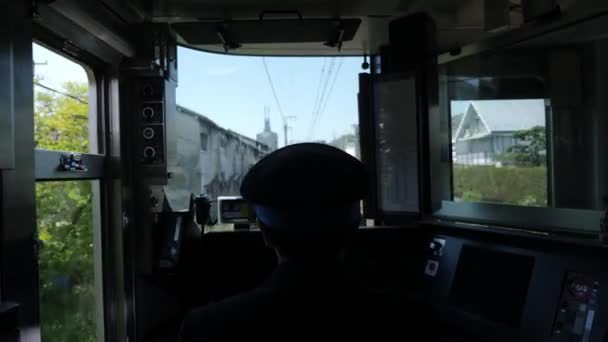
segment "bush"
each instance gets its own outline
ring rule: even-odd
[[[455,166],[453,170],[454,198],[469,202],[485,202],[532,206],[547,206],[547,172],[545,167],[505,167],[483,166]]]
[[[462,200],[466,201],[467,202],[479,202],[483,200],[483,198],[481,194],[477,192],[470,191],[466,191],[462,196]]]

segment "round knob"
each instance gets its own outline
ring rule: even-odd
[[[144,119],[149,120],[153,119],[155,112],[153,108],[149,106],[147,106],[142,109],[142,115]]]
[[[143,137],[146,139],[150,139],[154,138],[155,134],[155,132],[153,128],[147,127],[142,132]]]
[[[155,156],[156,152],[154,148],[149,146],[145,148],[143,152],[145,158],[149,159],[153,159]]]

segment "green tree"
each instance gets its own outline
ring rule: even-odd
[[[532,127],[533,128],[516,132],[514,136],[517,142],[514,146],[510,147],[507,152],[501,158],[504,162],[518,166],[542,166],[546,164],[546,153],[547,149],[546,140],[546,132],[545,127],[539,126]]]
[[[39,254],[41,324],[43,342],[65,341],[96,342],[93,238],[92,191],[90,182],[79,181],[67,182],[41,182],[36,185],[38,235],[43,244]],[[69,97],[47,92],[35,92],[35,139],[37,148],[81,152],[88,152],[89,144],[89,109],[86,101],[88,90],[87,85],[73,82],[63,84],[63,91],[73,97]]]

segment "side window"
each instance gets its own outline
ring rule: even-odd
[[[526,206],[535,206],[546,207],[548,203],[547,134],[546,116],[548,111],[545,106],[548,100],[542,99],[534,99],[496,100],[454,101],[450,103],[451,111],[454,200],[468,202],[485,202]]]
[[[77,63],[42,46],[34,43],[33,48],[35,68],[34,82],[35,136],[35,145],[37,149],[54,150],[84,153],[97,152],[96,143],[89,138],[94,131],[91,126],[95,123],[94,115],[95,107],[90,105],[91,100],[89,94],[90,83],[94,81],[85,68]]]
[[[441,143],[433,151],[433,169],[442,181],[434,201],[437,206],[434,214],[441,219],[476,223],[594,235],[601,230],[608,191],[606,179],[607,169],[605,148],[607,140],[604,128],[607,122],[605,112],[608,101],[604,94],[607,87],[603,77],[608,69],[607,54],[608,41],[598,38],[607,32],[605,27],[593,27],[586,36],[573,37],[570,31],[593,26],[588,22],[557,30],[549,35],[534,37],[517,44],[490,49],[477,54],[451,57],[447,54],[439,57],[439,115],[436,128],[442,131]],[[451,140],[446,135],[450,124]]]
[[[89,93],[94,81],[91,73],[82,65],[34,42],[33,47],[35,68],[34,83],[34,107],[35,111],[37,232],[40,247],[38,253],[39,276],[40,318],[41,336],[43,341],[103,341],[103,307],[101,282],[100,221],[99,215],[100,195],[98,180],[91,180],[91,172],[95,172],[95,156],[90,152],[97,152],[95,117],[96,113],[95,100]],[[70,154],[75,152],[83,155],[76,154],[76,158],[87,162],[79,167],[77,161],[61,173],[57,171],[61,156],[70,158]]]
[[[200,133],[201,149],[203,151],[207,151],[208,149],[208,135],[205,133]]]

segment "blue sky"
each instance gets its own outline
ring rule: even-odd
[[[453,116],[459,114],[463,114],[466,110],[471,102],[472,101],[452,101],[450,102],[451,108],[451,115]]]
[[[179,47],[178,52],[178,78],[177,103],[203,114],[222,126],[253,138],[263,130],[264,106],[270,107],[271,128],[279,135],[280,146],[283,141],[283,123],[267,77],[261,57],[247,57],[208,53]],[[292,128],[289,133],[290,141],[330,140],[342,134],[352,132],[352,126],[358,122],[357,94],[358,90],[358,75],[361,71],[362,58],[356,57],[338,58],[332,62],[332,58],[300,57],[265,58],[284,116],[296,116],[288,121]],[[87,76],[83,67],[34,43],[35,73],[43,78],[42,83],[53,88],[60,89],[62,84],[68,81],[87,82]],[[322,85],[327,82],[325,110],[321,112],[312,134],[313,108],[316,99],[322,72],[325,65],[325,70]],[[334,67],[330,79],[326,82],[331,63]],[[332,80],[337,74],[335,85],[330,93]]]
[[[283,141],[282,120],[267,77],[261,57],[249,57],[207,53],[180,47],[178,53],[178,77],[177,102],[182,105],[205,115],[220,125],[251,137],[263,130],[264,107],[269,105],[272,130],[279,134],[280,146]],[[352,132],[352,126],[358,122],[357,94],[358,90],[358,75],[361,71],[362,58],[337,58],[334,64],[332,78],[337,74],[337,80],[330,94],[331,78],[327,88],[327,104],[310,136],[310,129],[313,118],[313,109],[324,63],[326,77],[332,63],[330,58],[292,57],[265,58],[276,91],[279,102],[285,116],[296,116],[288,122],[294,127],[289,134],[289,139],[295,141],[323,140],[328,141],[342,134]]]
[[[267,77],[261,57],[247,57],[208,53],[179,47],[179,66],[177,100],[179,104],[203,114],[222,126],[253,138],[263,129],[264,106],[269,106],[272,130],[279,134],[279,146],[283,144],[282,120]],[[325,65],[324,83],[328,73],[332,58],[290,57],[265,58],[280,103],[285,116],[297,116],[288,122],[292,128],[289,133],[291,141],[330,140],[337,136],[352,131],[352,125],[358,122],[357,94],[358,90],[358,76],[362,59],[358,57],[338,58],[334,63],[332,78],[338,71],[335,86],[330,94],[331,78],[327,88],[327,104],[311,136],[310,131],[313,110],[322,69]],[[34,44],[33,54],[36,74],[43,77],[42,84],[61,90],[62,83],[69,81],[87,82],[87,74],[82,66],[42,47]],[[463,113],[471,101],[451,101],[451,115]]]
[[[82,82],[88,82],[86,71],[82,66],[37,44],[33,44],[33,59],[35,64],[34,69],[35,74],[42,77],[41,84],[45,85],[58,90],[62,90],[62,84],[69,81]],[[37,91],[41,88],[35,87]]]

